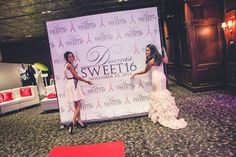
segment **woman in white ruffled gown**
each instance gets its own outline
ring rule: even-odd
[[[155,123],[158,122],[162,125],[169,128],[174,129],[178,129],[183,128],[187,126],[187,122],[182,118],[183,119],[177,119],[179,111],[175,103],[175,98],[171,96],[171,94],[166,87],[166,77],[164,73],[163,66],[163,62],[168,64],[168,59],[166,53],[164,53],[164,57],[162,57],[155,46],[151,44],[147,45],[145,50],[147,58],[146,61],[146,65],[147,63],[145,70],[134,74],[132,77],[133,78],[134,76],[144,74],[151,70],[152,82],[152,90],[150,100],[150,106],[149,113],[148,117]]]

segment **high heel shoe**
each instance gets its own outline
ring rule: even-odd
[[[69,126],[68,131],[71,135],[73,132],[73,124],[72,122]]]
[[[77,126],[82,127],[80,128],[85,128],[88,127],[84,124],[82,124],[77,121]]]

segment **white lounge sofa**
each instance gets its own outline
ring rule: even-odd
[[[52,110],[59,109],[58,100],[57,98],[50,98],[50,99],[46,97],[45,98],[41,100],[40,104],[42,111],[47,111]],[[51,86],[46,86],[46,95],[50,94],[51,93],[56,93],[55,86],[53,85],[49,85]]]
[[[17,88],[1,91],[0,92],[0,93],[9,92],[11,92],[13,100],[2,102],[0,104],[0,113],[3,114],[13,111],[17,110],[30,106],[34,105],[39,104],[39,97],[38,93],[37,86],[27,86],[23,87]],[[31,95],[29,96],[21,96],[20,91],[21,88],[30,88],[31,90]]]

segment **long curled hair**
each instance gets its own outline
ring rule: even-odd
[[[146,59],[146,65],[153,57],[155,61],[155,64],[156,62],[158,66],[159,65],[162,63],[162,56],[158,51],[155,45],[151,44],[147,44],[149,45],[145,46],[151,50],[150,56],[147,56]]]

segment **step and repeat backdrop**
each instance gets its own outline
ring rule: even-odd
[[[74,109],[74,103],[66,100],[65,91],[66,79],[64,75],[64,69],[66,62],[64,58],[64,54],[67,50],[73,52],[75,56],[75,63],[78,68],[78,75],[87,80],[92,80],[95,84],[91,86],[80,81],[85,98],[82,102],[81,111],[81,119],[87,121],[95,121],[109,119],[115,119],[130,116],[135,116],[148,113],[149,104],[149,96],[151,89],[150,73],[139,76],[131,80],[130,77],[133,73],[144,69],[146,65],[145,47],[150,43],[156,45],[161,53],[161,48],[159,24],[157,9],[156,7],[147,8],[107,13],[53,21],[46,22],[49,41],[54,74],[55,74],[56,87],[58,98],[61,120],[62,123],[67,123],[71,121]]]

